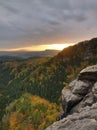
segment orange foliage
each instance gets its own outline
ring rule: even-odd
[[[29,124],[27,124],[24,129],[25,130],[35,130],[33,126]]]
[[[21,124],[25,117],[22,113],[13,112],[10,117],[9,122],[10,126],[10,130],[18,130],[20,128],[20,124]]]

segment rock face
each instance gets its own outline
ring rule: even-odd
[[[93,82],[94,80],[94,82],[97,81],[97,65],[93,65],[95,66],[91,66],[86,68],[81,71],[78,77],[79,80],[89,80]]]
[[[70,115],[63,119],[55,123],[51,126],[46,129],[47,130],[97,130],[97,103],[93,104],[92,106],[88,106],[84,108],[83,108],[78,112],[80,113],[75,113],[71,115]]]
[[[91,66],[86,68],[80,72],[76,80],[72,81],[69,85],[69,87],[65,87],[62,91],[62,100],[63,114],[59,116],[60,121],[55,122],[55,123],[46,129],[47,130],[97,130],[97,65],[93,66]]]

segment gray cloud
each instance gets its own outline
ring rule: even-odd
[[[32,42],[28,42],[28,45],[39,44],[46,44],[55,42],[59,42],[59,43],[63,41],[66,42],[78,42],[76,41],[87,39],[91,37],[95,37],[97,33],[97,5],[97,0],[47,0],[0,0],[0,48],[3,47],[7,48],[8,46],[15,47],[20,47],[24,45],[27,45],[27,42],[22,42],[16,45],[15,44],[15,43],[10,41],[17,41],[27,39],[32,39]]]

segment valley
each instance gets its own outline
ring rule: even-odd
[[[26,128],[22,130],[44,130],[44,129],[55,121],[61,110],[61,93],[62,89],[66,86],[73,80],[74,80],[79,72],[86,67],[92,65],[97,64],[97,38],[95,38],[90,40],[81,42],[73,46],[64,49],[53,57],[39,57],[35,58],[21,59],[17,60],[17,59],[0,61],[0,113],[1,129],[4,130],[16,130],[24,128]],[[18,123],[18,119],[23,120],[19,122]],[[35,119],[39,114],[39,118]],[[34,112],[36,115],[31,114]],[[55,115],[51,114],[55,112]],[[41,119],[44,117],[44,120]],[[27,126],[27,128],[24,127]],[[13,122],[11,121],[14,120]],[[17,126],[16,128],[14,127]]]

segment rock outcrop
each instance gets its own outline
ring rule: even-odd
[[[70,83],[68,87],[64,87],[64,88],[62,91],[62,103],[63,111],[62,115],[59,116],[60,121],[55,122],[55,123],[46,129],[47,130],[97,130],[97,65],[93,66],[91,66],[86,68],[80,72],[77,78],[78,79],[76,79]]]
[[[95,66],[91,66],[86,68],[81,71],[78,77],[79,80],[88,80],[92,82],[93,82],[97,81],[97,65],[93,65]]]

